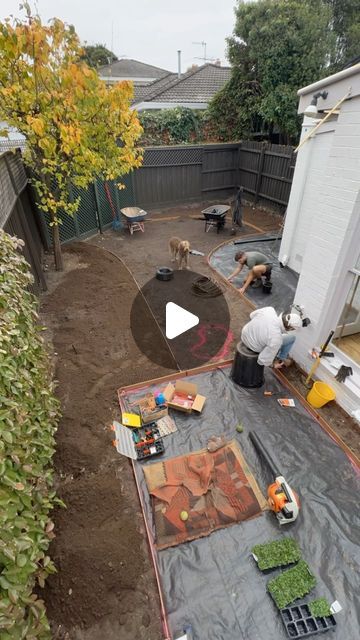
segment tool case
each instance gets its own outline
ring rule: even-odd
[[[137,452],[137,460],[142,461],[164,453],[165,449],[163,439],[160,435],[160,433],[154,422],[141,428],[134,429],[132,433],[136,454]]]

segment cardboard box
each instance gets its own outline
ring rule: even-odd
[[[168,415],[168,410],[167,406],[163,405],[156,405],[154,394],[150,393],[143,398],[139,400],[139,406],[142,424],[148,424],[152,422],[156,421],[165,416]]]
[[[197,385],[183,380],[176,380],[175,386],[170,383],[167,385],[163,393],[166,400],[167,406],[180,411],[188,413],[194,412],[201,413],[207,398],[197,393]]]

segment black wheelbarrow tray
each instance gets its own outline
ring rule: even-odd
[[[205,221],[205,231],[207,231],[213,226],[217,226],[217,233],[225,224],[225,218],[226,214],[230,209],[230,205],[223,205],[219,204],[208,207],[202,211]]]

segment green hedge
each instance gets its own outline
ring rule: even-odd
[[[49,513],[57,500],[53,488],[53,475],[51,462],[54,451],[54,438],[58,416],[58,403],[54,396],[49,360],[41,337],[36,308],[36,298],[26,289],[32,280],[28,265],[19,250],[24,243],[0,230],[0,640],[15,639],[51,638],[43,601],[32,593],[36,585],[42,586],[48,574],[56,570],[46,551],[54,535]]]
[[[207,111],[197,110],[181,107],[175,107],[175,108],[156,111],[144,111],[139,113],[138,116],[143,129],[143,133],[140,142],[142,146],[157,145],[194,144],[202,142],[217,142],[223,140],[218,135],[217,131],[213,129],[211,120]]]

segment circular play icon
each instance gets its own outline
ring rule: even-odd
[[[171,279],[163,280],[154,277],[144,285],[134,300],[131,311],[131,331],[140,350],[153,362],[167,368],[184,370],[200,366],[212,361],[224,359],[229,356],[229,346],[234,341],[230,329],[230,316],[227,303],[220,287],[213,281],[191,270],[176,270]]]

